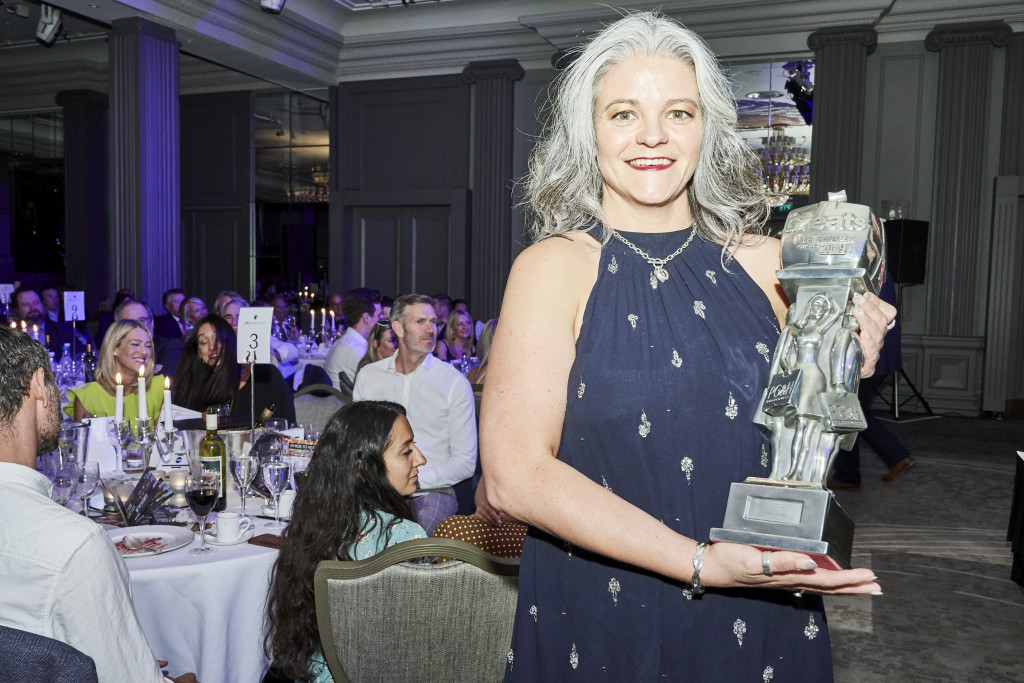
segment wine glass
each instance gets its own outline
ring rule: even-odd
[[[229,463],[230,472],[235,483],[239,488],[241,493],[242,509],[242,515],[246,516],[246,499],[250,487],[258,471],[258,466],[255,456],[238,454],[231,457]]]
[[[263,480],[272,494],[275,511],[275,520],[264,525],[269,528],[280,528],[287,525],[280,520],[279,497],[289,482],[291,474],[291,466],[288,462],[274,461],[263,463],[262,468]]]
[[[265,430],[268,432],[280,432],[289,428],[289,426],[287,418],[267,418],[264,423]]]
[[[55,470],[53,481],[53,500],[63,506],[69,501],[77,485],[77,469],[75,465],[69,463],[58,466]]]
[[[199,532],[201,539],[201,546],[188,552],[192,555],[203,557],[214,551],[206,546],[206,523],[207,517],[215,505],[220,493],[220,475],[208,473],[197,476],[190,475],[186,479],[185,494],[189,507],[199,520]]]
[[[115,468],[112,474],[119,475],[125,474],[122,466],[122,450],[126,442],[130,436],[130,424],[128,420],[124,419],[119,421],[111,418],[107,422],[107,436],[115,451]]]
[[[88,517],[90,512],[89,499],[95,491],[99,478],[99,465],[95,462],[85,462],[78,465],[76,494],[77,492],[83,507],[82,514]]]

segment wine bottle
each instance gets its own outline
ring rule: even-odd
[[[84,368],[84,382],[89,383],[95,381],[95,374],[98,362],[96,357],[92,350],[92,346],[91,343],[87,343],[87,348],[85,354],[83,354],[82,360]]]
[[[199,450],[201,475],[214,474],[219,475],[220,485],[218,499],[214,507],[214,511],[223,511],[226,506],[226,481],[228,473],[225,443],[217,433],[218,416],[214,413],[207,413],[206,418],[206,436],[201,440]]]
[[[271,403],[269,406],[265,407],[257,419],[254,426],[257,428],[261,428],[265,425],[265,421],[272,417],[276,408],[276,404]]]

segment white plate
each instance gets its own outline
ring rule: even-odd
[[[237,540],[225,542],[218,541],[215,535],[208,533],[206,535],[206,540],[207,544],[218,546],[229,546],[244,543],[250,540],[254,536],[254,531],[251,527],[243,533]]]
[[[263,505],[261,508],[261,513],[259,516],[266,518],[273,519],[275,518],[275,507],[271,505]],[[279,518],[282,520],[289,520],[291,515],[283,515]]]
[[[192,542],[196,538],[190,528],[161,525],[143,525],[125,528],[111,529],[107,533],[121,554],[123,558],[145,557],[165,553],[182,547]],[[126,535],[133,535],[144,543],[144,548],[137,551],[126,549],[122,544],[118,545]]]

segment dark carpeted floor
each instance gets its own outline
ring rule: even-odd
[[[874,568],[885,594],[879,597],[826,597],[837,683],[966,681],[975,682],[1024,681],[1024,592],[1009,579],[1011,559],[1010,545],[1006,540],[1017,451],[1024,451],[1024,420],[983,420],[942,417],[934,419],[885,424],[910,450],[917,464],[900,479],[885,484],[880,479],[887,469],[869,447],[862,447],[862,489],[858,492],[838,491],[837,499],[856,522],[854,565]]]

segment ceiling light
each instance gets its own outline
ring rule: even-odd
[[[41,5],[41,14],[39,23],[36,32],[36,40],[47,47],[52,46],[56,40],[59,31],[61,26],[61,10],[45,3]]]
[[[262,10],[270,13],[279,14],[282,10],[285,4],[286,0],[260,0],[260,5]]]

